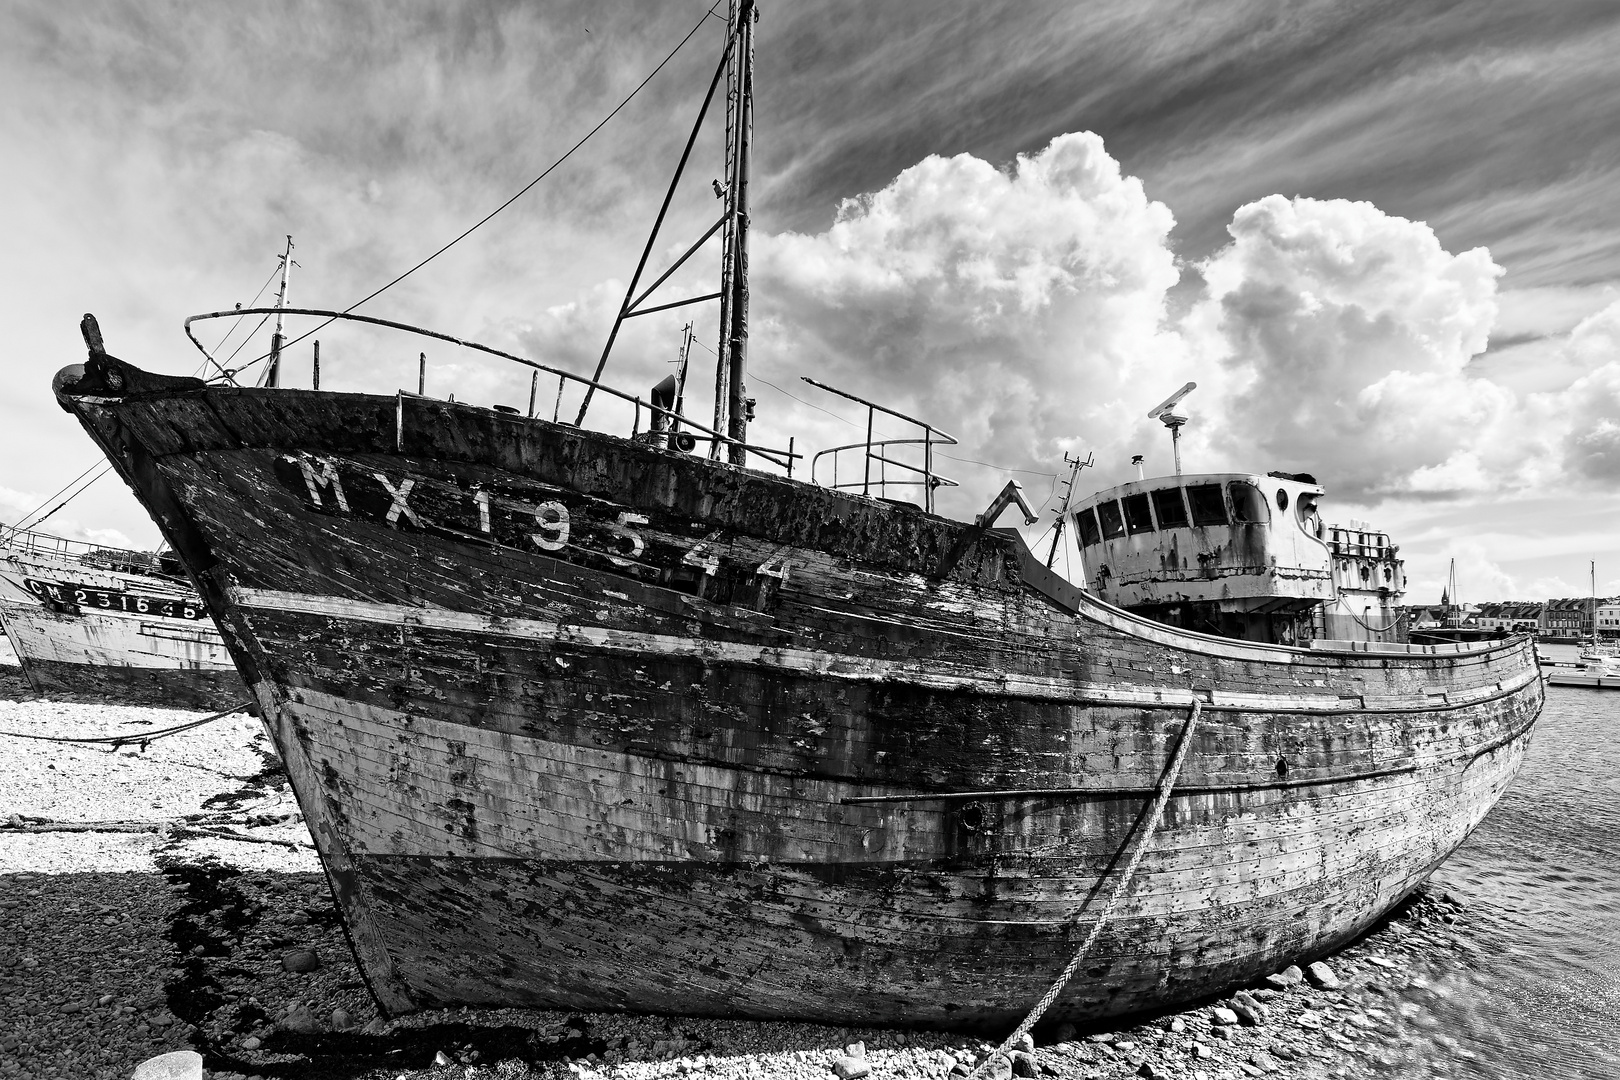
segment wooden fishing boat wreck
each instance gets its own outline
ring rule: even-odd
[[[0,544],[0,623],[12,643],[25,677],[36,691],[95,695],[125,703],[198,708],[229,708],[250,698],[207,608],[176,560],[151,553],[109,548],[26,531],[8,534]]]
[[[871,466],[900,448],[867,441],[863,479],[830,487],[770,471],[796,458],[747,442],[746,196],[752,3],[734,4],[724,66],[732,69],[721,365],[713,427],[590,380],[510,357],[635,407],[634,436],[413,394],[336,393],[155,375],[108,355],[88,318],[89,360],[58,373],[54,390],[149,509],[196,582],[276,738],[373,995],[387,1013],[448,1005],[556,1007],[984,1029],[1016,1021],[1095,931],[1085,962],[1045,1016],[1083,1022],[1205,996],[1348,942],[1419,885],[1489,812],[1520,764],[1544,695],[1529,641],[1438,647],[1319,640],[1307,647],[1228,639],[1164,625],[1106,603],[1050,570],[994,518],[1012,490],[974,523],[933,514],[933,450],[949,437],[923,425],[918,506],[872,494]],[[1102,896],[1128,879],[1100,932]]]

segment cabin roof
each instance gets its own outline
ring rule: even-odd
[[[1099,503],[1139,493],[1197,484],[1224,483],[1232,481],[1249,481],[1263,487],[1283,486],[1292,492],[1310,492],[1320,495],[1325,494],[1325,489],[1317,484],[1264,474],[1241,472],[1168,475],[1135,480],[1096,492],[1075,504],[1077,509],[1094,506]]]

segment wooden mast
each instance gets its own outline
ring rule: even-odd
[[[730,24],[737,43],[729,66],[727,124],[727,204],[722,272],[720,346],[716,373],[715,430],[725,432],[729,439],[727,460],[740,466],[746,463],[747,428],[752,404],[746,393],[746,371],[748,328],[748,190],[753,112],[752,101],[753,49],[752,27],[756,17],[755,0],[731,0]],[[711,444],[711,458],[719,459],[719,441]]]
[[[271,341],[271,347],[265,375],[265,386],[276,388],[279,384],[279,374],[280,360],[283,343],[283,317],[281,311],[285,306],[293,246],[290,233],[286,237],[286,248],[281,257],[281,276],[276,305],[277,311]]]

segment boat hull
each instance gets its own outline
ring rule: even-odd
[[[127,704],[222,710],[250,701],[250,695],[220,635],[195,592],[178,583],[84,565],[66,557],[17,548],[0,552],[0,621],[35,692],[92,696]]]
[[[1599,674],[1571,671],[1554,670],[1546,675],[1547,685],[1593,689],[1620,690],[1620,674]]]
[[[544,1006],[972,1028],[1014,1021],[1064,967],[1138,843],[1150,845],[1139,872],[1050,1019],[1093,1020],[1205,996],[1348,941],[1418,885],[1486,814],[1517,771],[1543,696],[1529,645],[1286,649],[1223,641],[1161,627],[1100,604],[1043,570],[1013,536],[574,429],[426,399],[184,387],[112,395],[91,373],[59,392],[132,485],[198,581],[276,737],[374,995],[389,1012],[455,1004]],[[1148,805],[1182,736],[1190,749],[1157,833],[1140,836]]]

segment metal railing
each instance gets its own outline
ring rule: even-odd
[[[116,548],[42,533],[0,526],[0,557],[9,552],[56,557],[64,562],[74,562],[103,569],[156,573],[159,569],[159,560],[155,553]]]
[[[232,309],[189,316],[184,324],[186,334],[223,380],[235,385],[237,370],[219,364],[191,331],[193,322],[255,314],[276,313],[324,318],[330,321],[350,321],[383,327],[434,339],[504,359],[559,378],[557,401],[552,423],[562,423],[558,418],[564,385],[571,382],[630,403],[634,409],[631,438],[641,437],[642,409],[648,410],[650,418],[663,418],[669,424],[677,424],[696,441],[738,446],[765,459],[792,474],[793,461],[804,456],[790,448],[784,449],[759,446],[734,439],[692,419],[601,382],[488,346],[397,321],[331,310],[284,307]],[[529,419],[534,417],[536,383],[531,382]],[[424,375],[419,376],[419,391],[425,384],[425,355],[422,361]]]
[[[864,441],[820,450],[812,459],[811,480],[820,483],[815,470],[824,456],[832,455],[832,482],[826,486],[839,490],[859,489],[863,495],[870,495],[874,486],[882,497],[887,498],[888,486],[923,487],[924,510],[934,512],[934,492],[938,487],[958,487],[958,482],[936,472],[934,468],[934,447],[940,445],[957,445],[955,438],[925,422],[802,375],[802,381],[867,407],[867,435]],[[873,440],[875,416],[878,411],[922,429],[923,438]],[[838,475],[839,454],[856,449],[862,450],[862,476],[860,480],[841,482]],[[895,459],[883,452],[890,447],[922,446],[922,465]],[[891,466],[918,478],[889,479],[887,472]],[[878,476],[873,478],[871,465],[878,463]]]

